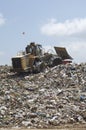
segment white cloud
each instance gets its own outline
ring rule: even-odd
[[[4,23],[5,25],[5,20],[4,16],[0,13],[0,25],[1,27]]]
[[[56,19],[51,19],[48,23],[44,24],[41,28],[41,32],[46,35],[53,36],[69,36],[73,35],[71,36],[79,34],[86,33],[86,18],[82,19],[79,19],[77,18],[72,20],[67,20],[62,23],[63,22],[57,22]]]
[[[46,24],[41,27],[41,32],[46,35],[49,36],[50,36],[51,39],[51,44],[52,42],[52,40],[53,38],[53,42],[54,41],[56,42],[52,45],[55,46],[53,45],[57,46],[66,47],[66,48],[68,52],[71,56],[72,57],[73,57],[75,62],[86,62],[86,18],[82,19],[76,19],[78,18],[71,20],[67,20],[62,23],[63,22],[57,22],[56,19],[52,19]],[[51,38],[51,35],[53,37]]]

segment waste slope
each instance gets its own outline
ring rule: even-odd
[[[83,64],[73,64],[59,65],[52,68],[47,68],[44,73],[22,75],[24,74],[18,75],[14,74],[9,71],[10,67],[6,66],[0,66],[0,128],[4,127],[8,127],[12,128],[13,127],[17,128],[21,127],[30,128],[55,128],[60,125],[69,124],[73,124],[77,123],[82,124],[86,124],[86,65],[85,63]]]

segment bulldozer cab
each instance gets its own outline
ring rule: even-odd
[[[38,56],[42,55],[42,46],[40,44],[36,44],[33,42],[31,43],[29,44],[31,45],[27,45],[26,50],[26,54],[30,53],[31,55]]]

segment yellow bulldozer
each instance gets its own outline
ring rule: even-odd
[[[24,52],[18,54],[17,56],[13,57],[12,58],[12,71],[20,73],[21,72],[40,72],[44,70],[47,66],[50,67],[52,67],[63,63],[72,62],[72,58],[67,52],[65,48],[59,47],[54,47],[54,48],[56,52],[56,54],[54,54],[47,52],[44,53],[43,50],[42,46],[39,44],[34,43],[36,42],[32,42],[28,45],[27,45]]]

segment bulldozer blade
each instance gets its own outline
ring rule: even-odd
[[[54,47],[55,50],[58,56],[62,58],[62,60],[69,59],[73,60],[71,59],[73,59],[68,53],[66,49],[67,48],[61,47]]]

